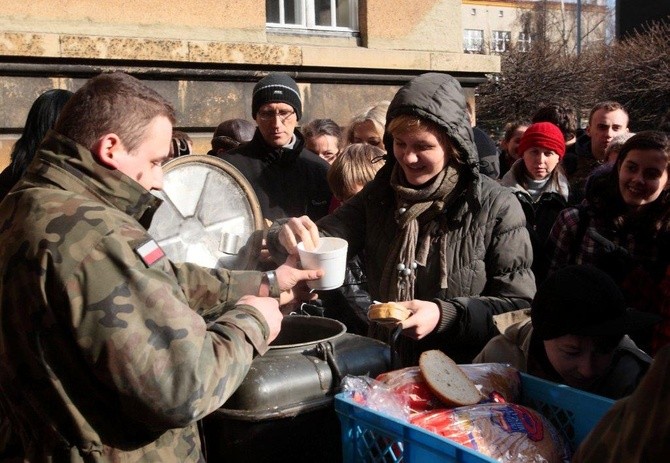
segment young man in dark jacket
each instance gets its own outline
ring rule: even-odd
[[[247,144],[227,153],[225,159],[239,170],[251,184],[258,198],[264,218],[273,221],[279,218],[306,215],[314,221],[327,214],[331,196],[326,177],[329,164],[318,156],[305,148],[304,137],[295,127],[302,116],[302,105],[299,90],[295,81],[286,74],[273,73],[258,82],[254,88],[252,99],[252,115],[258,126],[252,140]]]
[[[572,205],[578,204],[584,199],[584,190],[587,179],[594,169],[606,161],[605,152],[607,146],[614,136],[628,132],[629,115],[620,103],[612,101],[605,101],[595,104],[590,112],[588,125],[585,134],[578,138],[575,145],[574,153],[567,153],[562,162],[570,183],[570,195],[568,203]]]

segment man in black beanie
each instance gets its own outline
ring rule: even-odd
[[[529,374],[615,399],[630,395],[650,366],[651,359],[625,334],[652,326],[660,319],[655,315],[627,308],[623,295],[617,285],[607,274],[591,265],[574,265],[562,268],[548,277],[538,289],[532,304],[532,308],[494,316],[494,323],[502,334],[489,341],[472,363],[507,363]]]
[[[315,154],[305,148],[304,137],[295,127],[302,116],[302,103],[299,89],[295,81],[284,73],[273,73],[260,80],[254,87],[252,98],[252,116],[258,125],[252,140],[248,143],[227,153],[225,159],[239,170],[251,184],[258,198],[264,218],[270,221],[285,217],[295,217],[307,215],[314,221],[327,214],[331,199],[331,195],[326,178],[328,163]]]

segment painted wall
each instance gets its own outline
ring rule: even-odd
[[[4,165],[14,140],[19,136],[30,105],[39,94],[50,88],[77,89],[84,80],[102,71],[123,70],[145,80],[174,104],[178,112],[178,125],[197,138],[208,139],[218,123],[232,117],[250,117],[250,97],[254,83],[269,71],[288,71],[299,83],[304,101],[303,124],[316,117],[331,117],[344,126],[355,113],[383,99],[390,99],[398,87],[413,75],[429,71],[449,72],[457,76],[465,86],[472,87],[488,73],[499,71],[500,57],[462,54],[461,0],[359,0],[360,33],[318,33],[266,27],[264,0],[191,0],[187,3],[150,0],[58,0],[7,0],[0,11],[0,166]]]

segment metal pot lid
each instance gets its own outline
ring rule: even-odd
[[[163,202],[154,215],[149,232],[173,262],[188,262],[211,268],[224,268],[238,270],[254,268],[260,251],[263,231],[263,220],[259,202],[249,182],[235,167],[219,158],[208,155],[189,155],[172,159],[163,166],[164,175],[163,190],[154,192]]]

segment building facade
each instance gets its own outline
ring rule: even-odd
[[[400,85],[413,76],[428,71],[448,72],[458,78],[468,93],[490,73],[499,71],[500,61],[498,56],[463,53],[461,0],[194,0],[184,2],[108,0],[102,3],[96,0],[7,0],[0,11],[0,165],[5,166],[10,148],[20,133],[30,105],[38,95],[49,88],[77,89],[86,79],[104,70],[123,70],[141,78],[174,103],[178,113],[178,126],[195,138],[196,152],[205,153],[214,128],[224,119],[239,117],[250,119],[252,85],[270,71],[286,71],[298,81],[305,105],[302,123],[326,116],[345,126],[351,116],[381,100],[390,99]]]
[[[463,51],[467,53],[480,54],[497,54],[505,52],[513,47],[526,52],[532,45],[533,41],[543,38],[553,43],[562,44],[566,53],[575,53],[588,45],[604,41],[607,37],[607,30],[613,23],[605,0],[462,0]]]

